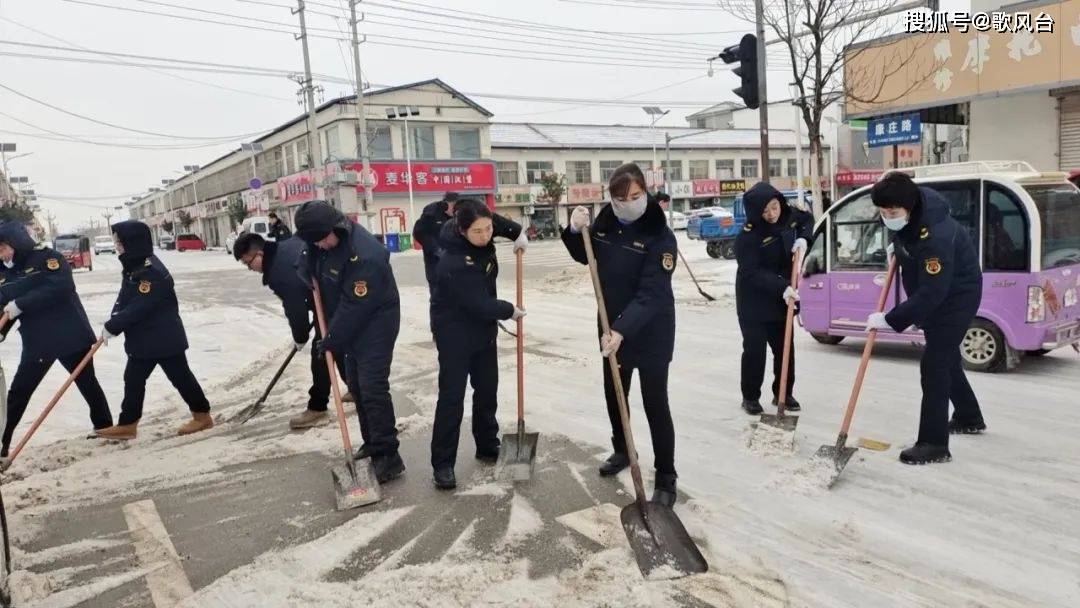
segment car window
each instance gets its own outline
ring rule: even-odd
[[[820,274],[826,272],[826,242],[824,224],[816,231],[814,243],[807,254],[804,264],[804,277],[808,277],[816,274]]]
[[[1028,271],[1029,248],[1027,220],[1018,200],[1012,193],[998,185],[987,182],[986,194],[984,202],[984,271]]]
[[[939,194],[948,202],[950,215],[968,231],[973,243],[978,243],[978,227],[979,223],[978,212],[978,205],[980,186],[979,180],[963,180],[965,181],[940,182],[922,185],[931,188]]]
[[[1044,269],[1080,264],[1080,191],[1068,184],[1029,186],[1025,188],[1034,200],[1039,212],[1042,231],[1041,262]]]
[[[832,241],[834,264],[834,270],[873,270],[884,269],[886,265],[886,231],[880,219],[880,214],[867,193],[846,203],[836,211],[832,224]]]

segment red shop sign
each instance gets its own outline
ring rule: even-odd
[[[700,196],[719,196],[721,193],[721,185],[719,180],[698,179],[700,180],[693,180],[693,194],[695,197]]]
[[[487,162],[411,162],[411,168],[404,162],[371,162],[370,166],[374,175],[374,193],[408,193],[410,180],[414,192],[447,192],[494,191],[496,187],[496,171],[493,163]],[[344,166],[346,170],[359,172],[361,168],[360,163],[351,163]]]
[[[836,177],[836,182],[838,186],[861,186],[875,183],[881,176],[883,172],[871,170],[869,171],[845,171],[837,172]]]

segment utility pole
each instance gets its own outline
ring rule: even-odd
[[[760,164],[761,181],[769,183],[769,139],[767,90],[766,81],[767,73],[766,69],[767,59],[765,44],[763,6],[763,0],[755,0],[757,51],[757,77],[759,88],[759,94]]]
[[[363,92],[363,83],[360,59],[359,45],[358,24],[356,9],[359,0],[350,0],[350,6],[351,16],[350,20],[353,50],[354,70],[356,78],[356,107],[358,123],[358,152],[362,162],[362,166],[360,182],[365,190],[361,202],[361,210],[366,217],[369,229],[374,233],[374,214],[369,210],[369,206],[373,204],[373,185],[370,177],[370,160],[368,148],[368,137]]]
[[[295,38],[301,39],[305,74],[301,92],[305,94],[308,108],[307,129],[309,174],[312,185],[312,197],[314,198],[317,191],[314,176],[315,165],[316,161],[321,162],[316,126],[316,108],[314,98],[314,91],[313,80],[311,71],[305,15],[305,0],[298,0],[298,9],[292,14],[299,14],[301,34]]]
[[[57,234],[57,228],[55,222],[55,215],[50,211],[45,214],[45,218],[48,225],[49,230],[50,238],[54,238]]]
[[[111,210],[105,210],[101,215],[105,218],[106,222],[106,227],[111,226],[111,219],[114,215]]]

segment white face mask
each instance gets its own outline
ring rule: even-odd
[[[643,193],[640,197],[626,202],[622,202],[615,200],[612,201],[612,208],[614,213],[619,220],[630,223],[635,221],[641,217],[645,212],[647,204],[647,196]]]
[[[907,225],[909,221],[908,216],[904,216],[899,218],[887,218],[882,216],[883,223],[890,231],[899,231]]]

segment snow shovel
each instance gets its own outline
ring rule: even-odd
[[[608,357],[621,419],[635,492],[635,501],[622,509],[621,514],[622,525],[640,570],[647,577],[654,571],[664,568],[668,575],[663,578],[674,578],[708,571],[708,564],[673,509],[664,505],[647,501],[630,423],[627,400],[623,391],[617,354],[612,352]],[[582,233],[603,332],[608,335],[611,331],[588,227],[583,227]]]
[[[515,481],[530,481],[533,472],[539,433],[525,433],[524,406],[524,347],[523,318],[518,318],[517,323],[516,339],[517,349],[517,432],[510,434],[504,434],[496,468],[496,478]],[[516,307],[523,309],[523,251],[517,250]]]
[[[381,500],[380,488],[374,472],[370,457],[357,461],[353,459],[353,452],[342,399],[335,362],[332,353],[326,352],[325,357],[329,372],[336,413],[346,458],[344,464],[331,468],[337,510],[346,510],[372,504]],[[319,286],[314,282],[313,289],[316,314],[321,336],[327,337],[327,325]]]
[[[295,346],[289,350],[286,358],[273,377],[261,397],[254,403],[242,409],[232,420],[242,425],[261,412],[270,393],[299,349]]]
[[[838,479],[844,468],[858,448],[846,446],[850,426],[874,345],[876,340],[877,330],[868,331],[868,337],[862,355],[855,380],[839,433],[835,445],[822,445],[815,455],[815,459],[828,461],[834,467],[835,472],[828,482],[828,486],[832,487]],[[896,261],[894,256],[890,261],[886,274],[886,279],[877,303],[876,312],[883,312],[895,274]]]
[[[677,250],[680,258],[691,277],[691,278],[700,294],[708,301],[714,301],[717,299],[703,290],[686,260],[681,250]]]
[[[68,389],[75,381],[103,344],[100,338],[91,348],[57,391],[26,433],[14,448],[10,451],[8,456],[0,459],[0,472],[8,469],[14,460],[23,449]]]
[[[777,410],[777,414],[761,414],[760,423],[788,432],[794,433],[798,422],[798,416],[792,416],[785,413],[788,388],[791,352],[793,345],[793,333],[795,302],[791,300],[787,306],[786,322],[782,357]],[[797,291],[802,258],[800,250],[793,257],[793,263],[790,280],[790,286]]]

